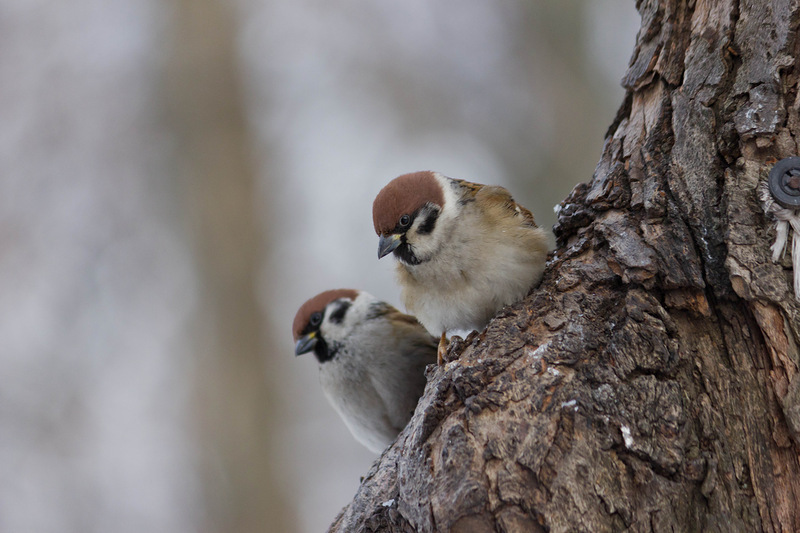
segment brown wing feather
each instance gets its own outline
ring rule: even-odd
[[[454,181],[458,182],[460,186],[468,191],[467,195],[475,196],[484,188],[488,186],[479,184],[460,179],[456,179],[450,178]]]
[[[388,319],[392,320],[412,326],[416,327],[420,325],[418,321],[414,316],[403,313],[392,306],[387,306],[387,310],[385,314]]]
[[[508,190],[500,186],[489,186],[487,185],[480,188],[476,195],[485,198],[484,202],[502,206],[505,210],[513,211],[515,216],[522,216],[524,223],[533,227],[538,227],[535,221],[533,214],[526,208],[515,201]]]

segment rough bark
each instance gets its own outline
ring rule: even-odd
[[[800,532],[800,306],[791,292],[790,265],[770,263],[771,223],[763,214],[756,189],[776,160],[798,153],[798,3],[791,1],[652,1],[637,2],[643,23],[624,83],[627,96],[605,140],[604,152],[590,183],[578,185],[564,202],[555,228],[558,246],[542,283],[526,300],[505,310],[486,330],[452,346],[447,365],[429,370],[429,384],[410,424],[370,470],[351,504],[338,516],[330,531],[505,531],[637,531]]]

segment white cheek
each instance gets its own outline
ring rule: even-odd
[[[418,220],[409,232],[408,241],[415,255],[422,261],[426,261],[438,256],[444,247],[449,245],[452,238],[456,215],[452,209],[448,209],[447,203],[444,208],[440,210],[433,230],[430,233],[420,234],[418,230],[424,224],[425,220]]]
[[[320,329],[323,337],[330,342],[346,342],[350,336],[363,322],[363,318],[368,314],[370,305],[377,300],[367,293],[362,292],[351,305],[347,310],[342,321],[337,323],[330,320],[330,313],[336,309],[336,306],[332,306],[326,313],[323,323]]]
[[[417,258],[423,261],[425,261],[429,259],[437,252],[441,245],[438,231],[434,230],[433,233],[421,235],[415,231],[414,231],[413,235],[410,235],[408,241],[411,248]]]

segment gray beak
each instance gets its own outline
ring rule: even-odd
[[[295,351],[295,355],[298,356],[310,352],[314,347],[318,341],[317,332],[312,332],[302,337],[297,341]]]
[[[380,236],[378,252],[378,259],[382,258],[395,250],[402,243],[400,234],[393,234],[391,235],[382,235]]]

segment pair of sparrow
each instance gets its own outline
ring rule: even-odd
[[[397,274],[405,306],[416,318],[362,291],[342,289],[323,292],[301,305],[292,323],[297,355],[313,351],[319,361],[320,379],[324,393],[357,440],[377,453],[393,441],[409,420],[425,387],[424,366],[442,358],[448,330],[482,330],[501,308],[522,299],[542,278],[547,252],[547,233],[537,225],[531,212],[515,202],[506,188],[452,179],[435,172],[425,171],[398,176],[382,189],[373,203],[373,224],[379,239],[378,258],[393,253],[397,260]]]

